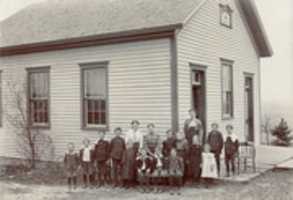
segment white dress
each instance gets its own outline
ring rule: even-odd
[[[202,173],[201,177],[204,178],[218,178],[217,171],[217,167],[215,157],[213,153],[203,153],[202,156],[203,162],[202,169]]]
[[[139,129],[136,131],[132,130],[134,129],[129,129],[127,133],[126,132],[125,141],[127,145],[131,142],[132,143],[139,143],[139,148],[142,148],[143,143],[143,139],[144,135]]]

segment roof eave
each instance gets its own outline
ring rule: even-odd
[[[0,47],[0,57],[21,54],[41,52],[57,50],[61,50],[73,48],[87,47],[90,46],[110,44],[117,43],[127,42],[141,40],[155,39],[160,38],[169,37],[173,36],[176,30],[183,27],[183,23],[176,23],[178,24],[173,24],[162,26],[147,28],[126,31],[96,35],[75,38],[71,38],[52,41],[48,41],[36,43],[31,43],[19,45],[12,46],[8,46]]]
[[[265,29],[258,11],[255,3],[254,0],[239,0],[240,4],[242,7],[252,33],[256,43],[257,43],[258,48],[260,57],[271,57],[273,54],[273,50],[266,33]]]

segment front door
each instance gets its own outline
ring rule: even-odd
[[[253,77],[251,76],[247,76],[246,74],[245,79],[245,132],[247,141],[252,142],[254,142],[254,110],[253,85]]]
[[[197,112],[197,116],[201,121],[203,126],[204,132],[203,138],[207,137],[206,136],[206,112],[206,106],[205,104],[206,98],[205,75],[205,71],[203,70],[199,70],[195,69],[193,70],[192,71],[192,101],[193,107],[196,111]]]

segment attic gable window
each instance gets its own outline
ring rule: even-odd
[[[232,22],[233,11],[229,5],[226,5],[220,4],[220,24],[225,27],[232,29],[233,21]]]

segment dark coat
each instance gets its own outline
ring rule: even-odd
[[[163,146],[162,153],[164,157],[169,157],[172,149],[175,148],[176,148],[176,138],[174,137],[170,138],[168,138],[164,141],[163,142]]]
[[[122,137],[118,136],[120,137],[115,137],[111,140],[110,147],[110,155],[112,159],[118,160],[122,160],[123,154],[126,148],[125,140]]]
[[[74,169],[72,168],[76,169],[75,168],[77,169],[79,165],[79,161],[80,161],[77,153],[72,154],[66,153],[64,157],[64,164],[66,169]]]
[[[107,161],[109,158],[110,153],[109,152],[110,148],[109,148],[110,146],[108,141],[104,140],[99,140],[97,144],[95,146],[95,154],[94,156],[96,161],[99,162]]]
[[[203,139],[201,134],[203,133],[201,133],[202,125],[201,123],[198,119],[197,122],[198,123],[197,127],[189,127],[189,123],[190,124],[192,120],[191,119],[187,119],[184,124],[184,133],[187,140],[190,145],[192,144],[193,137],[194,135],[198,135],[199,137],[200,142],[202,143]]]
[[[208,138],[207,142],[210,146],[211,150],[212,153],[213,151],[213,153],[218,155],[221,154],[223,148],[224,142],[224,140],[221,132],[217,131],[211,131],[208,136]]]
[[[239,145],[239,141],[237,139],[234,141],[232,141],[231,137],[227,137],[226,141],[225,142],[225,155],[228,156],[234,156],[238,151]]]
[[[197,145],[191,145],[189,148],[188,157],[189,161],[188,170],[188,176],[193,178],[198,179],[200,176],[201,169],[202,157],[202,150],[201,146]]]

